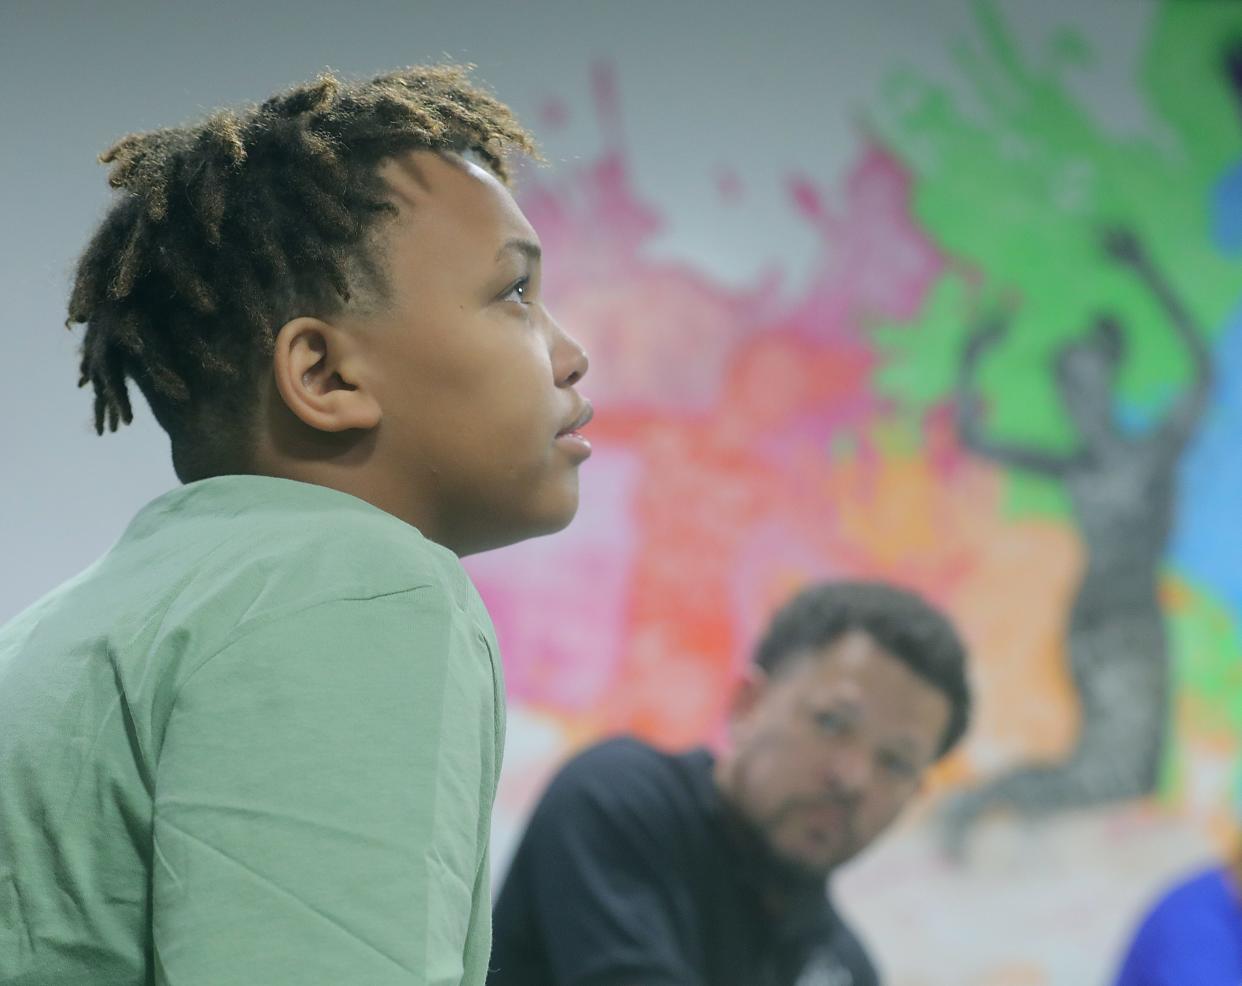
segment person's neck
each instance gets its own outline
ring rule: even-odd
[[[401,488],[381,473],[373,462],[361,464],[350,459],[295,458],[284,456],[256,457],[251,473],[292,480],[324,487],[348,494],[366,502],[414,527],[426,538],[455,551],[454,545],[446,543],[445,534],[432,511],[409,495],[409,491]]]

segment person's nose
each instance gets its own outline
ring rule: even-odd
[[[846,742],[836,749],[831,759],[829,784],[841,793],[852,795],[860,795],[866,792],[873,778],[873,758],[870,751],[862,744],[855,742]]]
[[[560,387],[571,387],[580,381],[589,369],[590,361],[586,350],[575,338],[565,331],[552,316],[548,314],[547,321],[549,333],[553,369],[556,385]]]

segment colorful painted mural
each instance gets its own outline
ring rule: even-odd
[[[1242,7],[1220,3],[1169,3],[1155,20],[1138,87],[1151,116],[1151,133],[1120,132],[1088,112],[1069,85],[1076,67],[1092,57],[1089,39],[1062,31],[1038,58],[1022,47],[994,4],[977,4],[975,35],[955,53],[970,103],[938,84],[900,70],[864,114],[867,142],[841,185],[791,172],[787,208],[819,237],[814,277],[793,292],[779,272],[750,284],[723,283],[690,264],[653,259],[647,248],[663,221],[633,182],[620,123],[625,111],[607,65],[592,79],[606,147],[597,160],[524,179],[522,201],[550,256],[544,289],[550,308],[591,350],[595,456],[583,472],[583,511],[568,533],[470,561],[506,651],[513,733],[498,814],[501,857],[548,772],[573,749],[602,734],[630,730],[671,748],[718,737],[736,672],[772,609],[804,581],[838,575],[886,578],[917,589],[955,614],[974,651],[979,716],[967,744],[937,770],[926,804],[874,859],[845,876],[845,907],[861,917],[894,984],[1073,984],[1102,979],[1142,899],[1176,868],[1234,839],[1242,758],[1242,529],[1233,506],[1242,491],[1242,458],[1233,452],[1242,418],[1242,125],[1235,39],[1242,39]],[[744,176],[717,177],[722,210],[745,191]],[[901,948],[883,945],[900,928]]]

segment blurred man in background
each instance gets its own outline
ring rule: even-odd
[[[813,585],[777,612],[733,701],[728,749],[717,757],[704,748],[670,756],[630,737],[604,742],[575,757],[556,777],[533,814],[498,899],[489,986],[784,986],[871,986],[879,980],[864,948],[839,916],[824,889],[831,874],[875,839],[919,791],[928,768],[951,749],[966,730],[970,705],[963,644],[946,618],[915,596],[884,584],[845,582]]]

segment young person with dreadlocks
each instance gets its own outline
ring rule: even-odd
[[[540,304],[539,240],[506,189],[506,153],[534,148],[508,111],[455,68],[417,68],[347,85],[328,75],[243,111],[217,113],[201,124],[127,136],[102,156],[120,193],[79,263],[68,322],[85,324],[81,381],[94,387],[97,431],[131,421],[130,380],[168,434],[180,487],[146,506],[104,558],[0,630],[0,982],[34,985],[171,983],[177,986],[483,983],[490,948],[488,834],[503,740],[504,702],[494,631],[458,557],[563,528],[574,515],[590,405],[575,390],[588,360]]]

